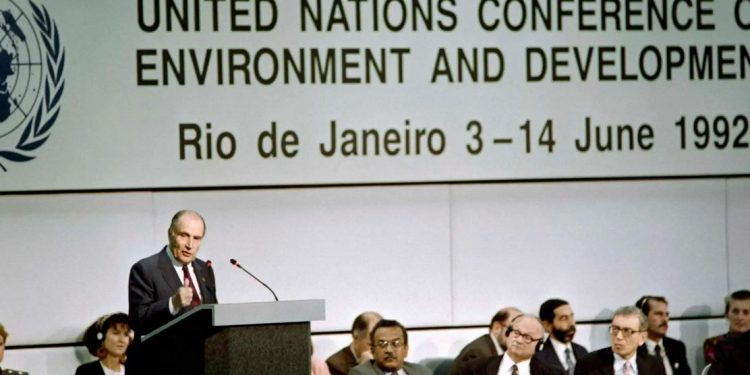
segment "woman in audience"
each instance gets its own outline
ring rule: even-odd
[[[99,359],[79,366],[76,371],[75,375],[122,375],[126,374],[125,368],[124,364],[127,358],[127,351],[132,341],[133,332],[130,326],[128,315],[121,313],[114,313],[114,314],[102,316],[85,331],[83,339],[85,345],[90,353]]]
[[[729,331],[728,333],[706,339],[704,343],[704,359],[707,364],[714,362],[716,354],[716,347],[719,342],[728,338],[737,337],[750,330],[750,290],[739,290],[726,297],[725,302],[725,314],[729,322]]]

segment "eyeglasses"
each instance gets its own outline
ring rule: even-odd
[[[511,329],[511,334],[515,337],[520,337],[524,343],[529,344],[535,341],[539,341],[543,339],[543,337],[538,338],[534,338],[530,335],[521,333],[520,331],[516,329]]]
[[[609,325],[609,331],[610,335],[614,337],[618,335],[618,333],[622,333],[623,338],[628,338],[633,335],[632,334],[636,333],[645,332],[641,330],[634,330],[630,328],[624,328],[613,325]]]
[[[384,350],[387,349],[389,345],[393,347],[394,349],[398,349],[402,347],[404,344],[402,343],[400,337],[399,339],[395,339],[390,341],[386,340],[378,340],[375,344],[375,346],[379,348]]]

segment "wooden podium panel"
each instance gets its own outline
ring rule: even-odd
[[[267,375],[309,374],[311,350],[310,331],[310,321],[325,319],[325,304],[323,300],[306,300],[251,303],[202,305],[181,316],[143,337],[140,351],[143,363],[140,373],[153,374]]]

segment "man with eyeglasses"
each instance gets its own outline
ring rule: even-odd
[[[507,346],[505,333],[511,322],[515,317],[521,314],[521,311],[514,307],[507,307],[498,311],[493,317],[489,326],[489,332],[479,337],[468,344],[463,348],[455,359],[449,372],[450,375],[457,375],[461,373],[461,368],[467,363],[474,360],[484,358],[495,357],[504,353]]]
[[[550,366],[533,356],[539,349],[544,338],[544,331],[541,321],[535,316],[522,314],[513,319],[505,334],[507,349],[503,355],[470,361],[461,370],[461,375],[565,375],[564,370]]]
[[[668,328],[669,316],[668,303],[665,297],[659,296],[643,296],[636,302],[636,306],[646,315],[648,321],[647,338],[645,344],[641,349],[656,357],[663,362],[665,369],[666,375],[690,375],[691,371],[687,361],[685,345],[680,341],[666,336]]]
[[[662,362],[655,357],[645,354],[639,355],[638,349],[645,341],[648,324],[647,319],[640,309],[634,306],[625,306],[616,310],[609,329],[612,346],[592,352],[578,361],[575,368],[575,375],[586,375],[590,374],[597,375],[666,375]]]
[[[395,320],[388,320],[384,319],[376,323],[371,332],[371,350],[373,355],[373,359],[367,362],[354,367],[349,373],[349,375],[432,375],[432,371],[428,368],[422,365],[404,361],[408,354],[408,336],[405,327]]]
[[[545,342],[541,351],[534,355],[540,360],[552,366],[566,370],[567,373],[572,375],[574,371],[576,361],[584,356],[588,354],[588,350],[573,341],[576,331],[575,319],[573,311],[571,307],[567,301],[560,299],[549,299],[540,306],[539,316],[549,337]]]

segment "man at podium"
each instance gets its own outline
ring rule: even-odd
[[[213,271],[209,264],[196,257],[205,234],[205,221],[199,213],[189,210],[181,210],[174,215],[168,230],[168,245],[156,254],[140,260],[132,266],[129,279],[129,314],[136,336],[145,335],[168,322],[175,317],[203,303],[217,304],[215,280]]]

